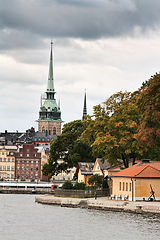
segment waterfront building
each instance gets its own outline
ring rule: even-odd
[[[97,158],[93,169],[93,174],[103,175],[104,177],[109,176],[113,176],[111,175],[117,172],[121,172],[120,171],[125,168],[124,164],[122,159],[117,159],[117,162],[119,162],[115,165],[110,166],[110,165],[107,159],[102,163],[102,159],[101,158]],[[128,164],[130,168],[133,164],[133,159],[130,159],[128,163]],[[135,164],[136,163],[140,162],[140,160],[135,160]]]
[[[45,152],[45,150],[43,146],[35,147],[34,144],[23,144],[23,145],[19,147],[16,153],[15,168],[15,175],[16,179],[20,180],[29,181],[35,180],[40,181],[38,180],[43,180],[43,176],[41,171],[43,164],[47,162],[47,158]]]
[[[56,136],[57,135],[61,134],[61,122],[62,124],[61,115],[60,104],[61,103],[57,104],[55,96],[54,82],[53,65],[53,59],[52,46],[53,44],[51,40],[51,48],[50,57],[49,70],[48,81],[46,93],[45,98],[41,97],[41,104],[39,112],[39,119],[37,120],[38,124],[38,132],[44,132],[47,134]]]
[[[94,163],[90,162],[78,162],[78,163],[75,175],[79,176],[78,177],[78,182],[80,182],[78,183],[83,182],[88,186],[88,182],[89,178],[93,175],[93,171]]]
[[[156,161],[152,162],[149,160],[145,159],[135,165],[132,166],[114,174],[111,176],[112,182],[112,195],[119,198],[119,199],[123,199],[126,198],[130,200],[147,200],[151,194],[151,186],[155,193],[156,200],[160,200],[160,187],[159,189],[160,183],[160,162],[156,162]]]
[[[17,147],[15,146],[0,146],[0,179],[7,180],[14,180],[15,178],[15,152],[17,149]]]

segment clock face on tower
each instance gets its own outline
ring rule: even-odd
[[[54,111],[57,111],[57,108],[55,106]]]

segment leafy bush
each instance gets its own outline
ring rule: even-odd
[[[62,186],[62,189],[73,189],[73,185],[71,181],[68,180],[67,182],[66,180]]]
[[[85,190],[85,186],[86,186],[84,182],[78,183],[80,182],[76,182],[74,186],[74,189],[79,190]]]

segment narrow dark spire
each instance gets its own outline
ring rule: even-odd
[[[86,88],[85,90],[84,103],[83,111],[82,122],[84,120],[86,115],[87,115],[87,111],[86,98]]]

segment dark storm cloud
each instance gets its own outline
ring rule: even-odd
[[[64,37],[90,39],[95,39],[103,37],[111,37],[115,36],[133,34],[136,27],[139,27],[140,31],[144,32],[151,29],[158,27],[160,22],[160,0],[111,0],[101,0],[97,1],[93,0],[83,1],[77,0],[73,1],[69,0],[31,0],[27,1],[23,0],[0,0],[1,9],[0,12],[0,37],[5,39],[6,36],[11,39],[17,39],[17,45],[25,45],[24,40],[28,36],[34,45],[34,36],[53,37]],[[2,48],[1,44],[0,48]]]

